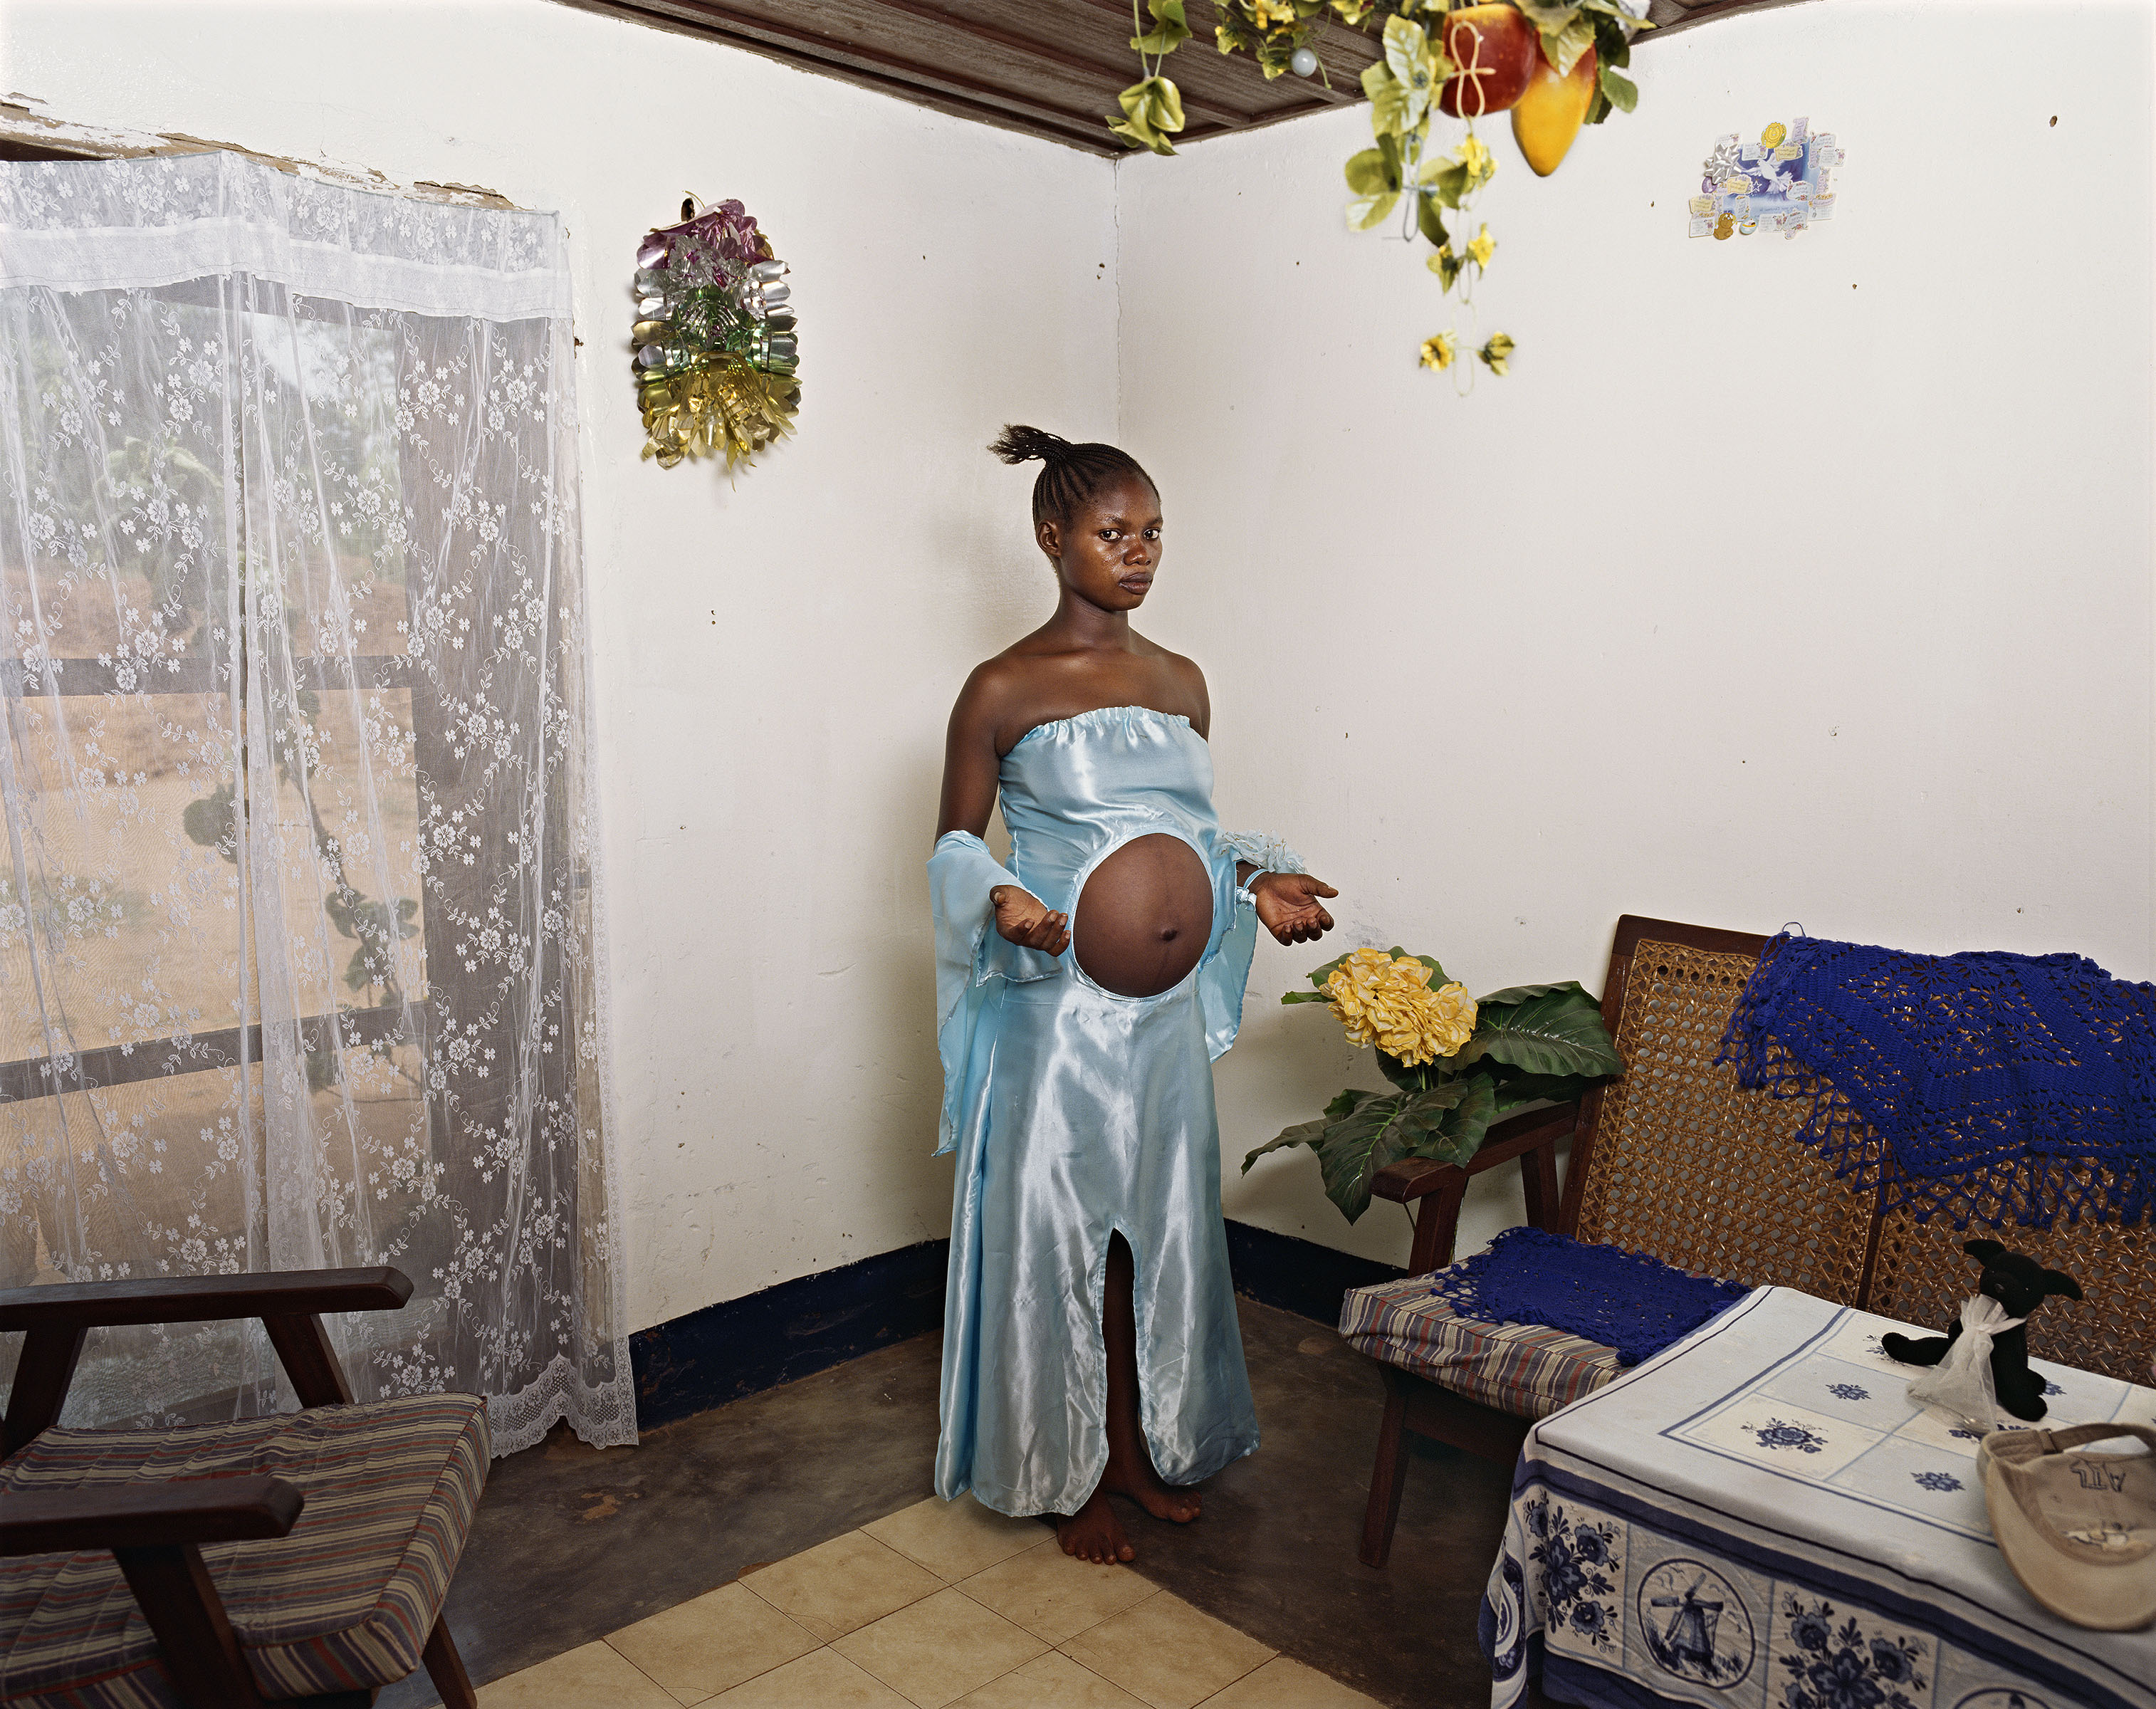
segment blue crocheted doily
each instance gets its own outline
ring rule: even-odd
[[[1432,1292],[1447,1300],[1460,1315],[1486,1322],[1540,1323],[1616,1349],[1621,1364],[1634,1365],[1655,1355],[1750,1292],[1747,1285],[1695,1277],[1646,1255],[1587,1243],[1531,1227],[1517,1227],[1498,1234],[1486,1250],[1440,1272]]]
[[[1888,1207],[1911,1204],[1919,1222],[1943,1210],[1960,1229],[1972,1220],[2043,1228],[2087,1214],[2133,1225],[2156,1203],[2156,986],[2115,980],[2093,962],[2070,953],[2035,957],[1999,952],[1931,956],[1783,933],[1770,941],[1732,1014],[1717,1060],[1734,1065],[1739,1084],[1810,1105],[1798,1137],[1865,1185],[1883,1174]]]

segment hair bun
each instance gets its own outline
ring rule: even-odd
[[[1032,460],[1055,463],[1067,458],[1074,449],[1070,443],[1058,436],[1030,426],[1007,424],[999,438],[987,447],[1006,464],[1016,464]]]

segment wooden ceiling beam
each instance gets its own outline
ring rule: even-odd
[[[809,31],[706,0],[570,0],[585,8],[665,23],[796,61],[811,59],[832,74],[921,101],[932,96],[969,110],[959,116],[1029,121],[1012,126],[1097,153],[1113,156],[1123,151],[1096,116],[1060,108],[951,72],[924,66],[865,45],[838,43]]]
[[[952,14],[923,0],[878,0],[884,8],[924,18],[940,28],[1035,61],[1101,80],[1104,85],[1118,85],[1137,80],[1130,62],[1109,63],[1078,54],[1050,44],[1009,34],[990,25]],[[1184,95],[1185,113],[1212,119],[1219,126],[1235,128],[1248,123],[1250,115]]]

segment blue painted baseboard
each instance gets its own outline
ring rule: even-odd
[[[653,1428],[818,1372],[882,1347],[941,1328],[949,1242],[939,1239],[891,1251],[720,1303],[639,1332],[629,1338],[641,1428]],[[1337,1322],[1342,1291],[1400,1276],[1399,1269],[1231,1220],[1227,1226],[1231,1270],[1237,1291],[1256,1301],[1330,1325]]]

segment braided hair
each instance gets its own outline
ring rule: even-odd
[[[1135,475],[1158,490],[1141,465],[1126,452],[1104,443],[1070,443],[1055,435],[1027,425],[1006,425],[1002,435],[987,448],[1008,465],[1038,459],[1045,464],[1032,490],[1032,511],[1034,525],[1050,519],[1066,527],[1079,506],[1110,482],[1127,475]]]

